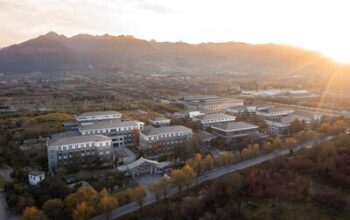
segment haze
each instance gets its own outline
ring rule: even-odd
[[[311,0],[307,1],[297,0],[243,0],[238,1],[220,0],[215,1],[203,0],[194,0],[190,1],[180,0],[175,1],[159,0],[83,0],[0,0],[0,47],[11,45],[50,31],[54,31],[69,36],[80,33],[86,33],[98,35],[108,33],[113,35],[126,34],[145,39],[154,39],[160,41],[183,41],[193,43],[208,42],[239,41],[253,43],[275,43],[286,44],[318,51],[340,62],[350,63],[350,45],[348,41],[350,37],[350,15],[348,11],[350,4],[347,0]]]

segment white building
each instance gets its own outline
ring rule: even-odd
[[[234,98],[225,98],[214,96],[191,96],[189,97],[184,97],[183,100],[188,111],[192,111],[213,112],[220,112],[224,111],[229,108],[236,106],[240,106],[244,104],[243,100],[238,99]]]
[[[236,118],[236,116],[228,115],[230,114],[218,113],[211,113],[213,114],[208,114],[195,118],[192,119],[195,121],[199,121],[203,129],[211,126],[217,126],[222,124],[225,123],[234,121]]]
[[[28,174],[28,178],[30,186],[31,185],[36,185],[43,181],[45,178],[45,172],[39,171],[30,171]]]
[[[80,122],[91,121],[105,120],[112,119],[120,119],[122,116],[122,114],[116,111],[101,111],[97,112],[86,112],[76,116],[76,121]]]
[[[52,171],[57,168],[62,167],[68,166],[72,164],[77,164],[81,165],[88,164],[92,162],[98,158],[104,163],[109,163],[113,162],[113,148],[111,143],[112,139],[106,136],[102,135],[86,135],[84,136],[78,136],[66,137],[55,139],[49,140],[47,144],[48,154],[48,160],[49,170]]]
[[[265,120],[268,126],[268,129],[269,133],[274,134],[283,135],[287,135],[289,130],[289,128],[293,122],[297,120],[304,125],[304,129],[310,128],[309,127],[312,120],[310,117],[307,117],[299,115],[287,115],[289,116],[284,116],[280,118],[276,119]]]
[[[154,126],[159,126],[170,125],[171,119],[165,118],[157,118],[153,119],[149,119],[150,124]]]
[[[278,118],[284,116],[286,116],[294,112],[294,110],[283,108],[276,107],[272,107],[270,108],[265,109],[257,111],[256,110],[256,115],[258,118],[265,119],[269,119]]]
[[[157,128],[153,127],[149,127],[144,129],[141,131],[140,140],[140,148],[143,149],[151,148],[155,145],[159,146],[164,149],[169,149],[177,145],[177,144],[181,144],[186,142],[192,138],[192,129],[179,125],[176,125],[172,126],[166,126]]]
[[[155,160],[152,160],[141,157],[133,162],[132,163],[120,166],[117,168],[119,172],[121,172],[128,176],[137,177],[144,175],[163,174],[169,172],[171,169],[171,163],[167,161],[159,162]]]
[[[103,120],[91,122],[85,122],[81,123],[78,127],[79,132],[83,135],[102,134],[112,138],[112,143],[114,147],[137,145],[136,138],[137,138],[135,132],[139,133],[138,132],[143,129],[145,123],[137,121],[123,121],[119,119],[115,120]]]

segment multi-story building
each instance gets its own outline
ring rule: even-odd
[[[112,142],[111,138],[101,135],[86,135],[84,136],[79,136],[65,137],[57,139],[53,139],[49,140],[47,144],[48,160],[49,170],[52,171],[60,167],[66,167],[72,164],[87,165],[92,162],[98,158],[101,162],[105,163],[109,163],[113,162],[113,150],[111,142]]]
[[[261,119],[273,119],[280,118],[280,117],[289,115],[295,111],[293,110],[284,108],[276,107],[273,107],[269,108],[263,109],[256,111],[256,116]]]
[[[236,106],[240,106],[244,104],[243,100],[232,98],[223,98],[215,96],[193,96],[189,97],[184,97],[183,100],[188,111],[192,111],[213,112],[220,112],[224,111],[229,108]]]
[[[226,112],[228,114],[238,116],[244,114],[255,114],[257,110],[257,107],[252,105],[245,105],[243,106],[238,106],[227,109]]]
[[[269,133],[273,134],[284,135],[288,135],[289,131],[289,129],[292,123],[297,120],[304,126],[304,129],[308,129],[310,126],[312,119],[309,117],[298,115],[287,115],[289,116],[285,116],[278,118],[267,120],[265,120],[268,126],[268,129]]]
[[[161,118],[149,119],[150,124],[154,126],[161,126],[170,125],[171,119],[165,118],[163,118],[159,117]]]
[[[83,135],[102,134],[112,138],[112,144],[114,147],[127,146],[137,145],[138,141],[139,131],[143,129],[144,125],[143,122],[127,120],[128,121],[123,121],[119,119],[114,120],[102,120],[90,122],[84,122],[79,124],[78,129],[82,136]]]
[[[227,142],[229,142],[239,138],[243,138],[248,136],[249,135],[256,135],[259,133],[258,130],[259,127],[253,124],[248,123],[244,122],[240,121],[242,122],[231,122],[218,126],[213,126],[212,129],[212,133],[220,138],[224,139]]]
[[[202,116],[196,117],[198,118],[193,118],[194,121],[199,121],[203,129],[210,127],[211,126],[218,126],[225,123],[234,121],[237,118],[234,116],[222,113],[212,113],[210,114],[206,114]]]
[[[122,114],[116,111],[101,111],[97,112],[86,112],[76,116],[76,118],[75,116],[77,122],[95,121],[102,120],[119,119],[122,117]]]
[[[172,126],[166,126],[157,128],[153,127],[147,127],[141,131],[140,140],[140,149],[146,149],[158,147],[161,151],[165,151],[170,150],[175,146],[181,144],[183,144],[192,139],[192,129],[179,125]]]

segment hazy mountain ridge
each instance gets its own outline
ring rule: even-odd
[[[113,36],[109,35],[95,36],[84,34],[80,34],[69,38],[52,32],[46,34],[19,44],[0,49],[0,72],[8,73],[17,72],[30,72],[37,71],[46,72],[70,69],[84,69],[91,68],[111,70],[119,70],[139,72],[165,72],[169,71],[202,72],[220,71],[229,72],[260,73],[327,73],[338,66],[338,64],[315,52],[300,49],[281,45],[270,44],[256,45],[235,42],[191,44],[179,42],[160,42],[137,39],[131,36]]]

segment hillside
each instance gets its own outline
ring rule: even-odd
[[[327,74],[339,65],[317,53],[296,48],[273,44],[255,45],[235,42],[217,43],[190,44],[179,42],[160,42],[137,39],[131,36],[114,36],[108,35],[96,36],[81,34],[69,38],[52,32],[46,34],[19,44],[0,49],[0,72],[9,73],[21,73],[37,71],[46,72],[65,70],[79,70],[94,69],[110,71],[129,71],[141,73],[155,72],[162,73],[182,72],[186,73],[234,72],[251,74],[272,73],[308,73]]]

